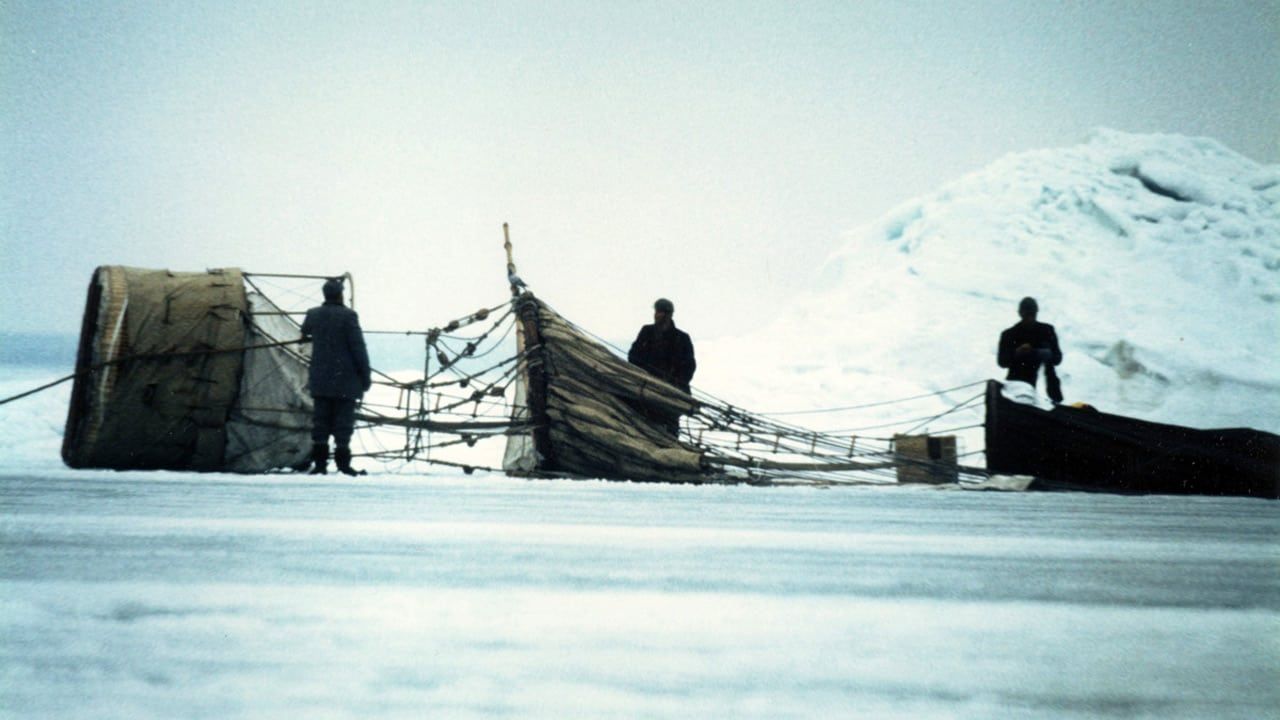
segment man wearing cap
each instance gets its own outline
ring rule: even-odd
[[[694,351],[690,336],[676,327],[672,319],[674,307],[669,299],[661,298],[654,303],[654,322],[641,328],[628,353],[629,362],[642,368],[652,375],[686,392],[690,392],[690,382],[696,369]],[[674,434],[679,432],[679,416],[659,418]]]
[[[1007,379],[1024,382],[1035,386],[1041,364],[1045,369],[1048,396],[1056,403],[1062,403],[1063,397],[1055,368],[1063,358],[1053,326],[1037,321],[1038,305],[1034,298],[1024,297],[1019,305],[1020,322],[1002,332],[999,340],[997,358],[999,366],[1008,369]]]
[[[304,342],[311,341],[312,347],[308,389],[313,397],[314,407],[312,433],[312,474],[326,474],[329,455],[328,436],[333,435],[335,445],[334,458],[338,470],[348,475],[362,474],[351,468],[350,442],[354,428],[356,403],[371,386],[371,368],[357,313],[343,305],[343,287],[340,279],[330,279],[323,285],[324,305],[309,309],[301,328]]]

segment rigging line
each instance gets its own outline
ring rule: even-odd
[[[595,340],[606,347],[611,349],[623,359],[629,354],[617,346],[586,328],[579,325],[561,314],[560,319],[571,328]],[[720,398],[693,387],[689,395],[699,402],[699,405],[724,408],[735,410],[735,406]],[[556,312],[546,301],[538,300],[549,309]],[[743,410],[737,412],[743,415],[752,415]],[[808,430],[799,426],[790,426],[803,430]],[[708,402],[704,398],[708,399],[712,402]]]
[[[273,342],[279,342],[281,339],[270,332],[255,321],[249,319],[249,326],[256,332]],[[300,352],[291,347],[285,347],[281,349],[287,354],[304,365],[309,364],[309,359]],[[294,322],[294,329],[301,329],[298,324]],[[300,340],[300,336],[294,339]]]
[[[242,272],[242,276],[251,277],[281,278],[298,279],[303,279],[326,280],[342,276],[338,275],[321,275],[299,274]]]
[[[958,432],[966,430],[984,427],[984,423],[977,423],[968,425],[956,427],[945,428],[932,431],[935,434],[941,434]]]
[[[757,427],[767,428],[772,432],[798,432],[812,434],[815,430],[783,421],[766,419],[735,406],[700,390],[695,389],[694,395],[700,404],[699,411],[709,408],[732,422],[733,418],[754,422]],[[710,398],[710,402],[703,398]]]
[[[732,446],[736,452],[741,452],[745,440],[746,447],[757,446],[770,455],[829,456],[844,459],[852,457],[867,457],[885,454],[888,450],[888,440],[883,441],[885,448],[866,447],[867,444],[851,453],[847,443],[842,439],[838,442],[826,442],[819,436],[817,445],[823,452],[818,452],[812,437],[783,440],[775,437],[734,434],[730,437],[703,437],[703,444],[709,447],[726,449]]]
[[[824,434],[834,434],[856,432],[864,430],[878,429],[910,424],[933,419],[937,416],[927,416],[873,425],[849,428],[827,429],[817,431]],[[971,407],[966,407],[967,410],[977,410],[977,408]]]
[[[492,433],[488,434],[467,435],[456,439],[437,443],[433,445],[433,449],[437,449],[451,447],[456,447],[464,444],[471,448],[481,441],[505,436],[505,433]]]
[[[297,343],[302,341],[297,340],[231,348],[153,353],[140,353],[121,357],[92,365],[49,383],[0,400],[1,405],[35,394],[74,379],[80,376],[96,372],[110,366],[137,360],[147,360],[193,356],[203,356],[262,349]]]
[[[309,416],[313,414],[312,411],[300,408],[283,408],[255,407],[237,406],[238,411],[244,413],[250,412],[286,414],[305,415]]]
[[[432,339],[431,344],[438,346],[456,355],[455,361],[464,358],[476,358],[486,356],[501,347],[515,326],[514,322],[507,323],[507,316],[503,316],[494,326],[480,335],[472,337],[445,335],[437,335]],[[481,352],[480,347],[488,338],[503,325],[507,327],[501,336],[488,347]],[[471,348],[469,355],[465,350],[457,354],[445,341],[464,343],[464,347]]]
[[[501,421],[497,420],[485,421],[455,422],[422,420],[418,421],[373,413],[358,413],[357,422],[367,422],[370,426],[419,427],[440,433],[460,434],[464,432],[473,432],[486,429],[505,430],[511,428],[533,428],[531,424],[520,423],[516,421]]]
[[[708,409],[717,413],[731,425],[736,418],[747,426],[753,425],[758,428],[766,428],[775,433],[800,433],[812,435],[815,431],[805,427],[774,419],[766,419],[757,414],[751,413],[705,392],[695,389],[694,394],[700,403],[699,412],[703,413]],[[962,387],[968,387],[979,383],[974,383]],[[941,392],[950,392],[949,389]]]
[[[527,352],[514,355],[488,367],[465,376],[462,378],[470,382],[483,375],[510,363],[517,361],[529,353]],[[447,381],[439,381],[428,384],[428,388],[445,387],[451,385],[458,384],[461,380],[451,380]],[[510,371],[507,371],[502,374],[504,378]]]
[[[504,333],[493,345],[481,352],[477,352],[480,343],[469,343],[465,346],[471,348],[471,352],[467,353],[465,349],[461,352],[456,352],[442,340],[437,342],[438,346],[454,356],[448,363],[447,369],[452,369],[457,365],[465,360],[473,360],[487,356],[503,346],[515,326],[514,322],[509,325]]]
[[[940,414],[923,422],[900,434],[905,435],[909,435],[922,427],[926,426],[933,421],[957,411],[963,409],[978,400],[985,399],[985,392],[979,394]]]
[[[252,280],[248,275],[242,273],[243,280],[247,283],[267,302],[278,310],[285,311],[286,308],[279,303],[265,290],[257,283]],[[273,284],[274,289],[278,290],[283,293],[287,293],[297,295],[306,302],[313,302],[313,298],[296,291]],[[287,318],[296,325],[299,324],[286,314]]]
[[[835,442],[833,431],[821,431],[763,418],[743,413],[739,413],[743,418],[744,424],[753,425],[757,428],[766,429],[771,433],[792,437],[802,437],[825,436]],[[838,441],[843,443],[843,438]]]
[[[450,404],[434,408],[431,412],[444,412],[460,406],[468,402],[484,403],[488,405],[506,405],[505,400],[500,400],[496,398],[505,397],[505,390],[508,385],[500,388],[504,391],[503,395],[496,395],[492,393],[495,388],[499,388],[499,384],[510,380],[517,370],[517,366],[513,366],[505,372],[489,382],[480,386],[469,395],[457,395],[440,392],[435,393],[436,398],[454,400]],[[447,383],[451,385],[455,383]]]
[[[987,383],[986,379],[930,393],[902,398],[858,405],[810,410],[771,412],[760,412],[755,414],[765,416],[784,416],[835,412],[861,409],[896,404],[908,401],[933,397]]]
[[[484,465],[455,462],[436,458],[422,458],[414,457],[412,461],[447,466],[461,469],[468,474],[470,474],[475,471],[494,472],[503,472],[503,469]],[[554,475],[547,475],[540,474],[536,475],[530,475],[537,477],[557,477]]]
[[[294,296],[295,301],[299,300],[307,304],[314,304],[317,299],[312,291],[305,292],[291,287],[287,287],[280,283],[271,282],[265,283],[274,290],[280,293]],[[248,280],[246,274],[242,273],[242,277],[253,284],[254,288],[261,294],[275,305],[283,309],[280,303],[276,303],[267,292],[263,291],[259,285]]]
[[[717,432],[708,439],[711,444],[728,442],[727,438],[718,440],[717,436],[731,435],[736,445],[743,437],[754,438],[757,443],[777,448],[776,452],[785,451],[791,453],[806,455],[812,455],[817,447],[841,456],[851,456],[846,438],[812,433],[784,433],[755,431],[754,436],[750,430],[745,432],[731,430]],[[878,442],[886,445],[891,441],[887,438],[860,437],[864,448],[856,451],[852,455],[872,454],[878,450],[866,448],[866,444]]]
[[[83,372],[85,373],[93,371],[90,369],[85,369],[87,370],[75,373],[46,384],[4,399],[0,401],[1,405],[38,393],[44,390],[54,387],[67,381],[75,378]]]
[[[238,391],[241,396],[256,394],[260,387],[268,383],[289,385],[291,380],[287,375],[293,368],[289,367],[282,363],[272,363],[272,367],[251,383],[245,384],[249,374],[243,373],[241,379],[241,386]],[[299,364],[298,368],[305,373],[310,361],[291,347],[282,347],[278,349],[287,357],[291,358]],[[278,342],[279,338],[251,323],[252,327],[264,337],[271,341]]]
[[[355,436],[359,439],[361,449],[367,451],[369,445],[374,444],[378,447],[381,452],[397,452],[392,450],[387,450],[387,445],[383,442],[381,430],[388,432],[381,426],[370,424]]]
[[[780,454],[754,454],[749,452],[735,453],[727,449],[707,449],[708,455],[713,458],[717,457],[728,458],[738,457],[743,460],[751,462],[804,462],[809,464],[835,466],[849,465],[851,463],[860,464],[882,463],[890,461],[892,454],[886,453],[869,454],[851,457],[843,456],[818,455],[794,453]],[[868,467],[858,469],[872,469]]]
[[[822,434],[817,431],[799,426],[765,419],[731,406],[719,407],[712,405],[704,405],[699,408],[700,412],[708,408],[717,412],[707,414],[714,425],[725,431],[736,433],[735,426],[740,426],[745,430],[751,430],[781,437],[791,437],[811,439],[816,435],[821,438]],[[819,441],[836,444],[834,437]],[[843,438],[838,443],[843,444]]]
[[[437,328],[429,332],[437,337],[457,341],[483,341],[510,318],[514,316],[514,310],[510,308],[498,318],[490,328],[479,335],[475,336],[470,336],[458,335],[444,332]]]
[[[437,341],[436,345],[440,354],[445,356],[441,364],[441,368],[434,374],[425,379],[429,380],[446,372],[449,372],[458,377],[467,377],[457,366],[465,356],[455,352],[448,345],[441,341]],[[450,359],[448,355],[454,355]]]
[[[504,307],[508,308],[507,312],[500,316],[495,326],[505,320],[506,316],[513,313],[513,309],[509,301],[505,301],[489,308],[485,308],[461,318],[455,319],[446,324],[445,327],[451,331],[485,320],[498,310]],[[441,333],[445,332],[443,329],[437,328]]]
[[[512,322],[498,339],[488,349],[481,352],[475,352],[468,357],[473,359],[487,356],[503,346],[515,327],[515,323]],[[487,338],[488,334],[481,336],[481,340]]]

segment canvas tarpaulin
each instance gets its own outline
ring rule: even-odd
[[[93,279],[99,299],[97,307],[87,308],[77,369],[99,368],[77,379],[64,442],[64,460],[73,467],[218,469],[224,460],[226,415],[236,396],[242,361],[235,349],[242,347],[245,294],[240,272],[234,269],[192,274],[111,266],[98,268]]]
[[[244,346],[253,349],[244,353],[243,368],[237,402],[233,404],[228,418],[225,469],[235,472],[259,472],[274,468],[296,466],[308,460],[311,447],[310,433],[312,401],[307,389],[307,379],[310,344],[280,345],[284,342],[300,338],[299,326],[282,313],[279,308],[261,293],[250,291],[247,295],[250,314],[244,330]]]
[[[516,300],[528,349],[521,366],[522,394],[528,408],[516,405],[520,420],[526,411],[536,424],[531,445],[525,436],[510,440],[504,469],[519,474],[535,463],[538,471],[563,475],[662,482],[707,482],[715,476],[702,462],[702,452],[679,441],[658,418],[689,414],[697,409],[696,399],[619,358],[527,292]]]
[[[242,273],[237,268],[185,273],[104,265],[96,270],[90,284],[77,361],[77,371],[63,444],[63,460],[72,467],[257,472],[298,462],[308,442],[306,430],[309,397],[305,395],[306,362],[295,348],[245,349],[297,338],[296,324],[277,316],[279,326],[267,331],[268,315],[253,323]],[[261,417],[270,410],[270,423]]]

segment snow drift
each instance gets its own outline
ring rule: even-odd
[[[1198,427],[1246,426],[1280,432],[1280,284],[1280,165],[1259,165],[1211,139],[1098,130],[1084,145],[1009,155],[926,196],[904,203],[880,220],[851,232],[845,245],[830,257],[813,292],[797,300],[776,320],[751,335],[702,347],[701,381],[714,377],[714,391],[763,410],[847,405],[954,386],[986,377],[1004,377],[994,360],[998,333],[1015,322],[1018,299],[1028,294],[1039,299],[1041,320],[1056,325],[1066,358],[1060,369],[1068,402],[1084,401],[1109,412]]]

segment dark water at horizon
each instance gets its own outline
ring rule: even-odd
[[[48,367],[55,370],[64,370],[68,372],[74,369],[78,343],[78,336],[70,334],[56,333],[34,333],[0,332],[0,365],[15,365],[27,367]]]
[[[0,332],[0,366],[9,365],[33,368],[45,367],[56,373],[70,372],[74,370],[78,348],[78,336],[73,334]],[[422,372],[426,350],[424,338],[420,335],[372,334],[365,335],[372,365],[377,369],[386,372],[409,371]],[[514,355],[514,341],[509,338],[493,357]],[[455,350],[460,350],[465,343],[454,342]]]

